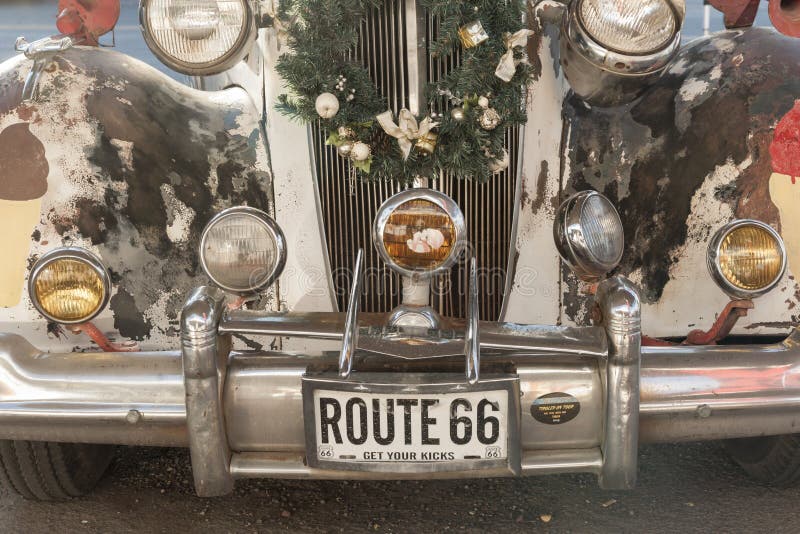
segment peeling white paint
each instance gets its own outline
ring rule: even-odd
[[[167,236],[172,242],[177,244],[189,241],[190,228],[196,214],[192,209],[187,206],[176,197],[174,190],[170,184],[162,184],[160,189],[167,211],[167,225],[166,230]]]

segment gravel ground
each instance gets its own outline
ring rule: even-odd
[[[33,503],[9,494],[0,494],[0,532],[40,533],[63,532],[147,532],[176,534],[186,532],[485,532],[754,532],[796,532],[800,530],[800,489],[770,489],[752,482],[727,458],[718,443],[644,447],[640,454],[640,486],[633,492],[608,492],[598,489],[595,476],[568,475],[539,478],[466,481],[378,482],[247,481],[238,483],[235,493],[225,498],[199,499],[193,492],[187,452],[182,450],[121,448],[111,471],[93,496],[62,504]]]

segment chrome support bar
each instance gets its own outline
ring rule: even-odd
[[[360,297],[362,292],[364,276],[363,253],[363,249],[359,249],[357,255],[353,273],[353,279],[348,307],[345,322],[339,361],[339,375],[343,378],[348,378],[352,372],[353,360],[357,345],[358,339],[358,318],[360,302]]]
[[[478,287],[477,270],[477,261],[474,255],[471,257],[469,265],[470,270],[469,279],[467,313],[467,322],[465,336],[466,376],[469,383],[473,385],[478,383],[480,372],[480,353]]]
[[[181,316],[181,344],[186,397],[186,416],[195,488],[200,497],[210,497],[228,494],[233,490],[233,479],[230,473],[230,463],[231,453],[229,449],[221,398],[221,386],[224,382],[230,338],[218,336],[217,329],[224,305],[225,294],[216,288],[200,287],[191,294],[184,305]]]
[[[639,420],[639,390],[641,351],[641,312],[639,296],[630,281],[621,276],[615,276],[602,282],[597,289],[596,299],[609,340],[609,352],[606,368],[606,400],[604,434],[601,447],[603,454],[603,463],[599,478],[600,485],[605,489],[630,489],[635,486],[637,475]]]

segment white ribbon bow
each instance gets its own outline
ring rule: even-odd
[[[526,59],[515,60],[514,55],[514,48],[525,46],[530,36],[534,34],[534,30],[522,29],[513,34],[505,33],[504,40],[507,50],[507,52],[502,56],[495,73],[496,76],[506,82],[510,82],[516,72],[516,69],[519,64],[526,61]]]
[[[394,123],[392,111],[387,111],[377,116],[376,119],[385,132],[392,137],[396,138],[405,160],[407,160],[413,146],[413,141],[426,135],[439,124],[434,122],[428,116],[418,125],[417,121],[413,114],[407,109],[402,109],[399,114],[398,120],[399,124]]]

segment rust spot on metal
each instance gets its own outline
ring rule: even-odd
[[[0,199],[15,201],[23,201],[41,198],[47,192],[47,177],[49,173],[49,166],[45,156],[45,148],[41,141],[30,132],[28,123],[18,123],[7,127],[0,134]]]
[[[535,213],[541,210],[541,209],[545,204],[546,200],[546,191],[549,175],[549,165],[546,160],[542,160],[536,190],[536,195],[531,204],[532,211]]]

